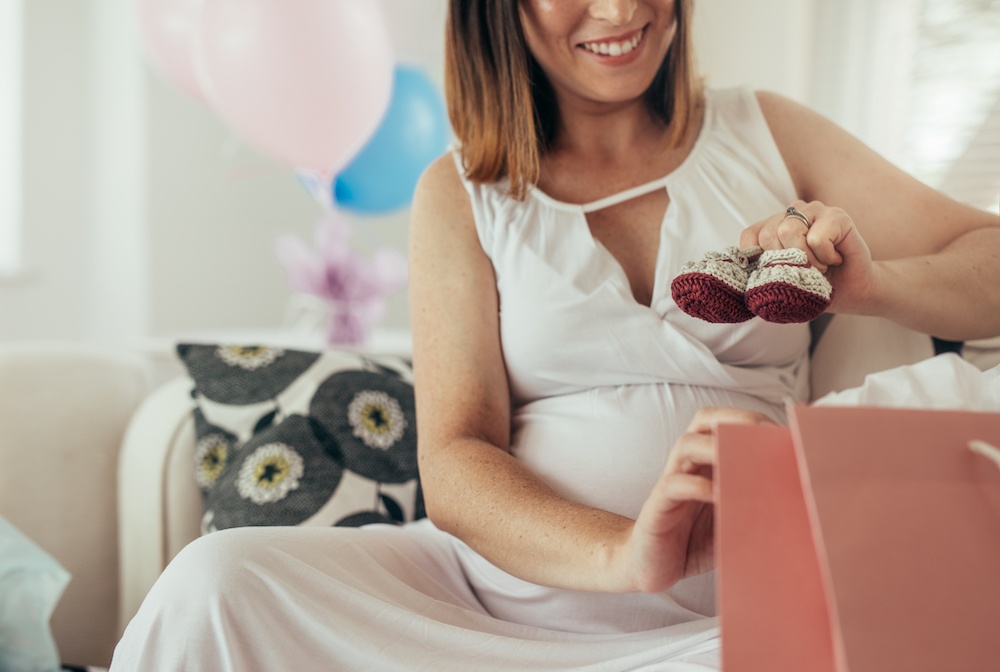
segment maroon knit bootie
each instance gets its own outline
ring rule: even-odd
[[[824,312],[830,304],[833,292],[832,286],[818,270],[810,265],[806,253],[795,247],[786,249],[765,251],[760,256],[755,270],[750,274],[745,295],[745,304],[749,311],[767,321],[775,323],[797,323],[810,321]]]
[[[733,247],[727,247],[724,253],[708,252],[701,261],[686,263],[671,284],[671,293],[674,300],[684,312],[694,317],[713,323],[739,323],[750,319],[755,315],[745,306],[744,297],[750,275],[754,269],[761,254],[761,248],[755,246],[744,250]]]

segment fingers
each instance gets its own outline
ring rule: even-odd
[[[741,250],[756,244],[765,250],[774,250],[792,248],[802,249],[807,255],[811,264],[825,272],[826,268],[818,258],[813,255],[807,239],[810,229],[803,221],[795,217],[786,216],[786,212],[783,211],[749,227],[741,233],[740,244]],[[792,205],[806,216],[811,223],[816,217],[806,214],[805,208],[809,207],[802,201],[797,201]]]
[[[774,424],[772,419],[760,413],[738,408],[717,408],[708,407],[698,410],[684,434],[678,438],[669,454],[663,474],[697,474],[701,476],[709,476],[716,459],[716,451],[712,430],[719,424]]]
[[[687,428],[687,432],[701,434],[711,434],[718,424],[775,424],[774,420],[764,414],[740,408],[726,407],[703,407],[698,410]]]
[[[819,269],[825,272],[826,267],[840,265],[844,260],[837,248],[856,228],[853,221],[843,209],[834,207],[828,207],[818,202],[814,202],[804,206],[812,213],[813,223],[808,232],[806,240],[810,252],[824,268]]]
[[[669,455],[666,471],[676,471],[690,473],[698,471],[700,467],[712,466],[715,461],[715,449],[713,437],[714,429],[720,424],[775,424],[771,418],[763,414],[745,409],[732,407],[702,407],[696,412],[687,429],[677,440]]]
[[[765,249],[780,249],[797,248],[806,252],[810,264],[822,272],[826,272],[828,265],[818,258],[814,253],[809,242],[809,237],[813,234],[812,229],[822,222],[824,205],[818,202],[807,203],[798,199],[790,205],[808,220],[808,224],[798,217],[788,215],[785,211],[776,216],[778,222],[765,231],[762,237],[767,243],[760,245]]]
[[[739,249],[746,249],[758,245],[762,246],[758,239],[761,230],[770,223],[773,218],[752,224],[741,232],[740,240]]]
[[[713,439],[710,433],[696,433],[688,432],[678,437],[668,457],[664,474],[678,473],[693,474],[702,472],[704,467],[711,467],[715,461],[716,452]]]
[[[641,520],[643,529],[656,533],[661,532],[666,528],[673,528],[683,523],[685,518],[691,515],[688,505],[692,502],[714,503],[715,492],[710,477],[693,474],[663,474],[647,498],[637,522]]]
[[[742,248],[756,244],[766,250],[797,248],[806,252],[810,263],[824,274],[830,266],[841,265],[844,256],[837,250],[841,243],[850,237],[855,228],[853,221],[841,208],[829,207],[818,201],[808,202],[798,200],[790,204],[809,221],[808,225],[799,218],[780,212],[747,228],[741,233],[740,244]]]
[[[827,208],[822,219],[813,226],[809,233],[808,242],[813,252],[820,261],[830,266],[840,265],[845,258],[841,251],[852,252],[843,247],[845,243],[860,237],[852,219],[841,208]]]
[[[662,499],[679,503],[691,500],[707,502],[712,500],[712,471],[716,460],[715,437],[711,434],[718,424],[776,424],[772,419],[763,414],[741,408],[714,408],[706,407],[698,410],[685,432],[679,436],[670,451],[656,490]]]
[[[690,474],[671,474],[665,477],[665,486],[663,490],[669,499],[678,502],[686,502],[695,501],[707,503],[713,503],[714,491],[712,480],[706,477]]]

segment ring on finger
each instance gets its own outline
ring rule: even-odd
[[[785,211],[785,215],[783,219],[795,218],[804,223],[807,229],[811,228],[812,223],[806,215],[793,206],[789,206]]]

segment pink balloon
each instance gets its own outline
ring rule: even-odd
[[[203,0],[194,52],[200,84],[213,108],[237,133],[262,150],[295,167],[334,172],[348,163],[376,130],[389,103],[393,86],[394,56],[378,3],[371,0]]]
[[[139,29],[147,54],[155,69],[169,81],[199,101],[204,100],[194,67],[192,54],[195,14],[201,0],[137,0]]]

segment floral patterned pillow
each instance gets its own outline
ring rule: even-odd
[[[194,416],[198,442],[193,473],[204,495],[203,533],[232,527],[270,525],[330,525],[355,526],[376,522],[399,524],[425,516],[416,462],[416,429],[411,367],[406,359],[390,356],[371,356],[345,351],[308,352],[260,346],[181,344],[176,349],[193,382]]]

